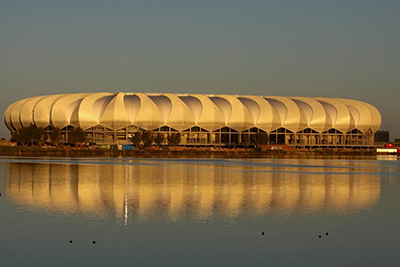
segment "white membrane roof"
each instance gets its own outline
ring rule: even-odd
[[[49,126],[63,128],[69,125],[86,129],[100,125],[113,130],[121,129],[131,125],[137,126],[147,130],[152,130],[165,125],[180,131],[196,126],[209,131],[213,131],[223,127],[229,127],[237,131],[243,131],[255,127],[268,132],[281,128],[296,132],[309,128],[320,133],[332,129],[345,133],[356,129],[363,133],[374,133],[379,129],[381,122],[381,116],[378,110],[370,104],[356,100],[332,98],[286,97],[279,96],[225,95],[183,94],[115,93],[100,92],[102,93],[84,93],[40,96],[23,99],[15,102],[8,107],[4,114],[4,122],[11,132],[33,123],[40,127]]]

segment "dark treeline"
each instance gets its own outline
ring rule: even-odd
[[[61,144],[62,138],[62,132],[60,128],[54,127],[50,134],[46,133],[46,129],[42,127],[38,127],[33,124],[26,127],[23,127],[12,133],[11,137],[11,141],[14,141],[18,143],[18,145],[25,146],[40,146],[50,141],[52,145],[58,146]],[[82,143],[86,140],[84,132],[82,128],[78,127],[76,128],[72,128],[67,132],[68,139],[68,143],[73,145],[78,143]]]
[[[263,146],[268,144],[269,138],[268,140],[268,135],[265,133],[256,133],[258,134],[248,135],[243,135],[243,139],[242,142],[248,147],[249,145],[253,145],[257,148],[261,148]]]
[[[41,145],[46,141],[47,137],[46,133],[45,128],[41,127],[37,127],[36,125],[31,124],[31,125],[27,127],[23,127],[12,133],[11,137],[11,141],[14,141],[23,146],[28,145]]]
[[[54,127],[52,131],[48,131],[44,128],[32,124],[26,127],[23,127],[12,133],[11,140],[16,142],[22,146],[39,146],[50,143],[53,145],[58,146],[63,142],[71,145],[80,144],[86,141],[85,133],[83,129],[79,127],[75,128],[71,128],[63,132],[60,128]],[[173,146],[175,147],[180,144],[182,133],[172,133],[168,134],[160,133],[156,133],[149,131],[142,130],[135,133],[130,139],[133,145],[137,148],[143,147],[148,149],[153,143],[159,146],[166,142],[169,146]],[[258,134],[247,135],[243,135],[242,142],[241,143],[248,147],[253,144],[256,148],[260,148],[268,143],[268,135],[265,133],[256,133]],[[63,134],[66,138],[68,140],[63,140]]]
[[[158,146],[160,146],[166,139],[169,145],[175,146],[179,144],[181,138],[181,134],[179,133],[174,133],[166,135],[162,133],[153,133],[150,131],[138,131],[131,137],[131,141],[135,147],[139,147],[142,145],[141,144],[146,148],[150,147],[152,143],[154,143]]]

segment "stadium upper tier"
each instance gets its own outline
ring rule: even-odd
[[[356,129],[364,133],[369,131],[374,133],[379,129],[381,122],[381,115],[375,107],[367,103],[355,100],[332,98],[321,98],[241,95],[170,94],[128,93],[78,93],[40,96],[23,99],[15,102],[7,108],[4,114],[4,120],[7,127],[13,131],[33,123],[39,127],[54,127],[63,128],[69,125],[86,129],[99,125],[113,130],[117,130],[132,125],[148,130],[152,130],[164,126],[168,126],[177,130],[182,131],[193,126],[197,126],[211,132],[222,127],[229,127],[240,132],[255,127],[267,132],[282,128],[295,132],[308,128],[320,133],[331,129],[335,129],[343,133]]]

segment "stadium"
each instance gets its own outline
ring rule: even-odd
[[[62,129],[63,141],[67,140],[68,131],[72,128],[81,127],[85,132],[87,142],[98,144],[131,144],[130,138],[138,131],[147,131],[166,134],[181,133],[180,146],[220,146],[231,147],[242,146],[253,135],[261,133],[268,135],[268,144],[282,144],[294,147],[328,147],[332,148],[339,147],[357,148],[372,146],[374,142],[374,133],[379,129],[381,122],[381,115],[375,107],[367,103],[356,100],[333,98],[322,98],[242,95],[227,95],[131,93],[105,93],[86,93],[51,95],[33,97],[16,101],[7,108],[4,114],[4,121],[8,129],[12,132],[32,124],[45,128],[48,135],[56,127]]]

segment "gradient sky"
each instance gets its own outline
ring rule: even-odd
[[[362,100],[372,104],[380,110],[383,118],[381,130],[391,130],[391,139],[400,138],[400,115],[398,102],[400,98],[400,1],[339,0],[323,1],[249,1],[223,0],[142,1],[122,0],[107,1],[71,0],[67,1],[51,0],[0,0],[0,113],[4,111],[12,102],[27,97],[48,94],[87,92],[148,92],[241,94],[324,97],[336,97]],[[0,137],[9,138],[9,132],[2,122],[0,129]]]

